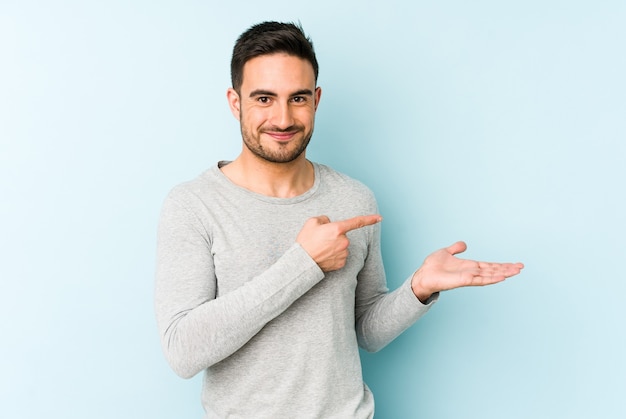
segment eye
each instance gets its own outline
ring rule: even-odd
[[[296,96],[292,98],[292,101],[295,103],[305,103],[306,101],[306,97],[302,96]]]
[[[262,104],[266,104],[270,103],[270,98],[266,96],[261,96],[257,98],[257,101]]]

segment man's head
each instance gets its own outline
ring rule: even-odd
[[[227,96],[231,112],[239,120],[244,146],[242,155],[274,163],[288,163],[305,160],[305,151],[313,133],[315,114],[321,95],[321,90],[317,85],[317,63],[311,42],[297,25],[272,22],[267,22],[254,26],[239,37],[234,50],[232,62],[233,87],[228,89]]]
[[[243,68],[247,61],[258,56],[282,53],[304,59],[310,62],[313,68],[316,82],[317,81],[319,69],[312,42],[304,33],[302,27],[293,23],[269,22],[262,22],[251,27],[239,37],[234,47],[231,62],[231,75],[232,87],[239,92],[243,81]]]

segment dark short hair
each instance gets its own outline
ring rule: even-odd
[[[247,61],[258,56],[279,53],[286,53],[307,60],[312,64],[315,76],[315,81],[317,81],[319,69],[311,39],[307,37],[299,24],[268,21],[254,25],[239,36],[234,47],[231,62],[231,77],[232,87],[238,92],[243,82],[243,67]]]

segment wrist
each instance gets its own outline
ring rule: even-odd
[[[432,295],[437,292],[429,289],[423,285],[423,278],[421,270],[418,269],[414,274],[411,281],[411,287],[414,294],[418,300],[425,305]]]

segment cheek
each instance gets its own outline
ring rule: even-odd
[[[242,109],[239,116],[240,118],[240,122],[246,126],[255,127],[262,125],[266,119],[265,113],[263,110],[253,109],[248,109],[244,110]]]
[[[313,125],[315,118],[315,111],[312,107],[311,109],[307,109],[302,112],[299,117],[299,120],[304,124],[309,125]]]

